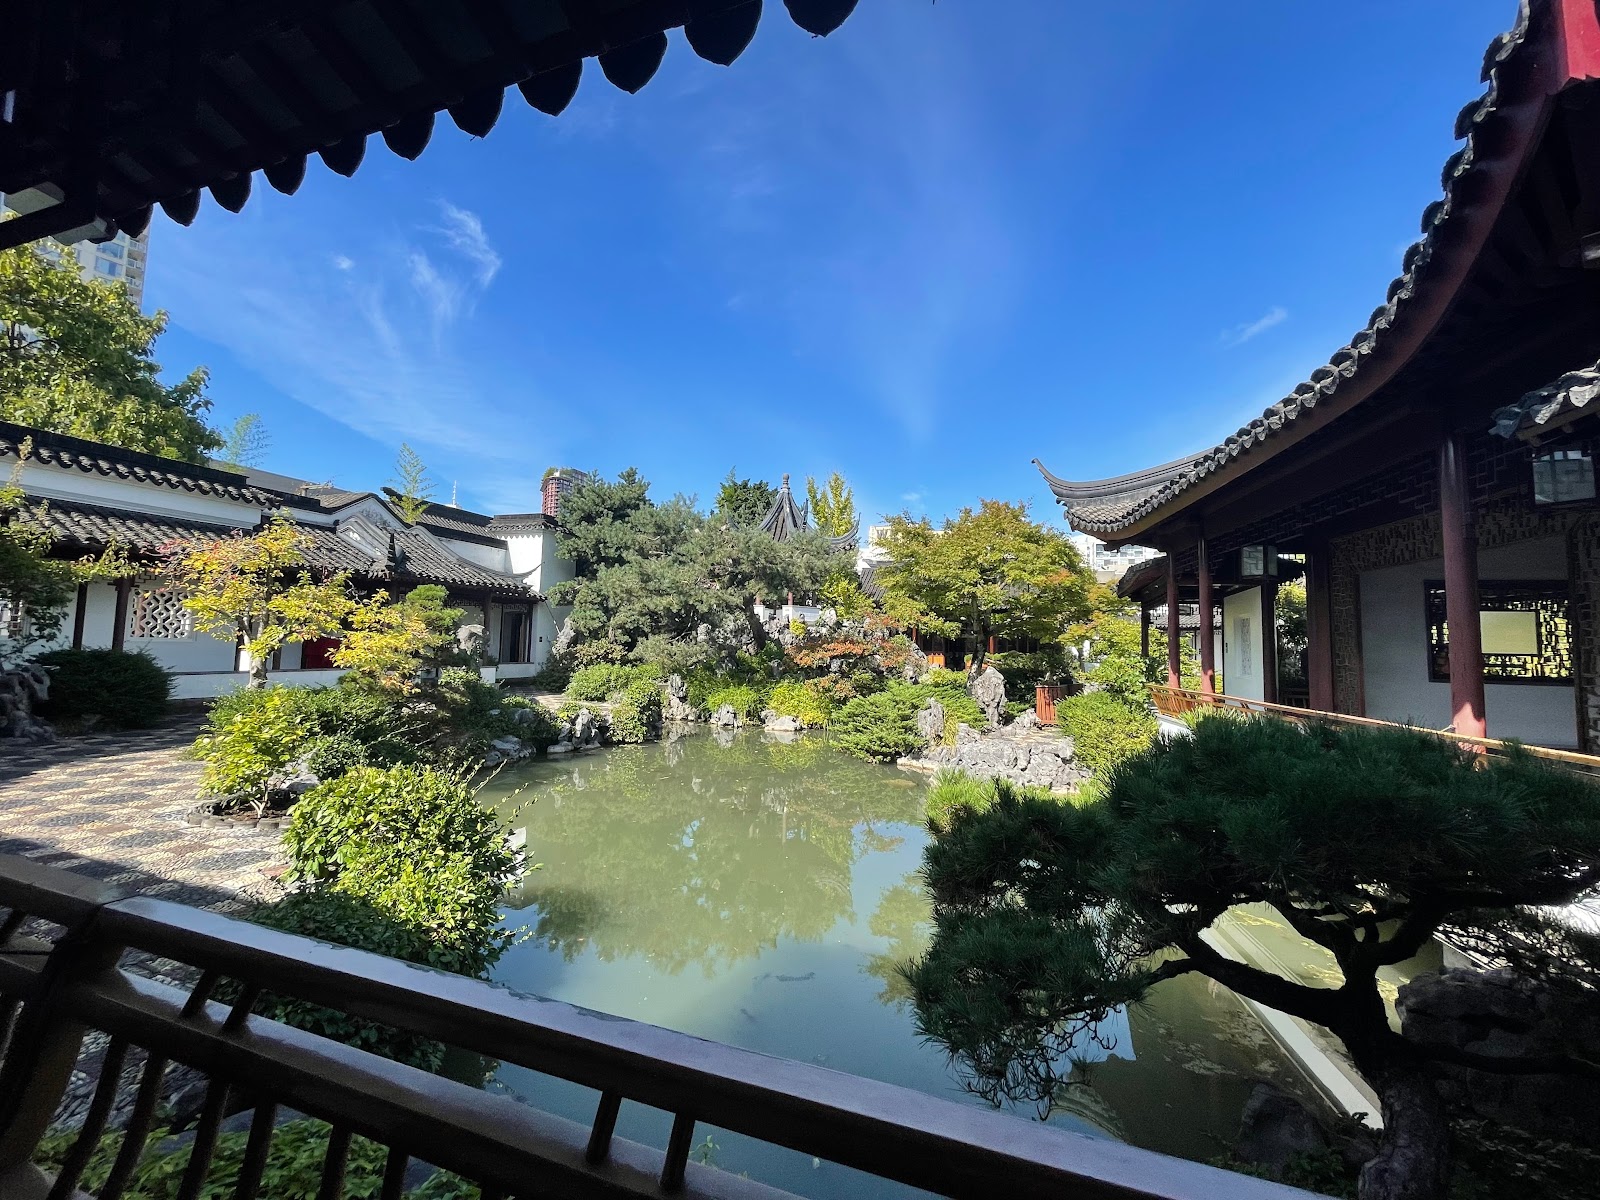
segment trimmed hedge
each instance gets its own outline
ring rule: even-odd
[[[653,680],[639,679],[628,685],[611,709],[609,729],[610,741],[619,744],[638,744],[650,740],[659,734],[662,715],[662,691]]]
[[[52,650],[39,655],[36,661],[50,671],[49,697],[37,707],[40,715],[51,721],[86,721],[93,719],[113,729],[144,728],[157,724],[167,712],[173,683],[171,675],[146,651],[130,652],[106,648]]]
[[[892,760],[915,753],[923,747],[914,719],[921,703],[912,703],[902,694],[885,691],[852,699],[840,710],[830,725],[830,739],[840,750],[871,761]]]

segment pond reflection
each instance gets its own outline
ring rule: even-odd
[[[507,899],[506,922],[529,932],[496,966],[496,979],[518,989],[770,1054],[813,1063],[977,1105],[943,1052],[919,1039],[900,967],[923,952],[931,935],[929,907],[920,880],[926,783],[921,777],[847,758],[815,736],[780,741],[755,730],[718,735],[708,732],[571,759],[530,762],[502,774],[484,794],[509,819],[540,866]],[[1049,1107],[1051,1123],[1189,1157],[1210,1158],[1232,1134],[1255,1077],[1283,1077],[1284,1060],[1233,996],[1188,980],[1164,983],[1140,1009],[1114,1015],[1105,1047],[1077,1046],[1071,1076]],[[714,1130],[696,1129],[715,1140],[715,1164],[805,1196],[886,1199],[913,1193],[827,1163]],[[514,1066],[501,1066],[492,1086],[562,1115],[586,1121],[594,1114],[595,1094]],[[625,1105],[619,1135],[664,1145],[667,1116]]]

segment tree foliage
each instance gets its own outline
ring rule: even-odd
[[[84,281],[71,250],[62,249],[58,263],[48,260],[29,244],[0,251],[0,391],[7,420],[134,450],[199,463],[223,441],[203,420],[211,405],[204,393],[208,372],[198,367],[174,385],[162,383],[153,347],[168,323],[164,312],[145,317],[120,286]]]
[[[454,645],[463,610],[446,607],[447,589],[431,584],[418,586],[395,602],[381,592],[352,607],[347,617],[348,631],[332,657],[334,664],[384,688],[404,693],[416,690],[420,668],[429,663],[437,664],[446,650]]]
[[[1136,1001],[1163,979],[1197,971],[1253,1000],[1331,1029],[1384,1102],[1385,1141],[1362,1175],[1362,1197],[1437,1197],[1446,1174],[1446,1129],[1440,1103],[1422,1066],[1433,1057],[1490,1070],[1571,1070],[1600,1075],[1600,1066],[1566,1061],[1512,1063],[1407,1040],[1390,1028],[1378,983],[1379,969],[1410,959],[1446,923],[1462,915],[1568,903],[1600,883],[1600,790],[1589,780],[1521,754],[1485,761],[1445,740],[1409,730],[1332,726],[1304,729],[1274,720],[1215,718],[1199,721],[1193,737],[1160,742],[1111,773],[1100,798],[1077,808],[1004,791],[986,813],[956,812],[925,858],[937,930],[931,950],[911,972],[920,1027],[966,1063],[981,1093],[1046,1099],[1068,1065],[1069,1047],[1115,1007]],[[1299,934],[1330,952],[1342,977],[1337,987],[1311,985],[1223,957],[1201,935],[1233,908],[1257,902],[1272,905]]]
[[[808,477],[806,483],[809,519],[811,526],[824,536],[838,538],[849,536],[857,529],[857,517],[853,490],[840,473],[834,471],[820,488],[814,478]]]
[[[1029,519],[1026,505],[984,500],[977,510],[967,508],[940,527],[902,515],[892,518],[884,546],[890,561],[878,570],[886,592],[885,609],[897,622],[949,637],[961,636],[980,656],[989,636],[1058,640],[1072,624],[1089,616],[1092,574],[1085,569],[1075,548],[1064,534]]]
[[[756,526],[763,520],[777,498],[777,489],[765,480],[738,479],[734,469],[730,469],[719,489],[714,512],[733,526]]]
[[[402,443],[395,463],[395,477],[388,483],[394,494],[390,500],[396,512],[407,524],[414,525],[426,514],[434,496],[434,484],[422,459],[408,444]]]
[[[165,575],[184,593],[184,606],[193,614],[195,628],[231,640],[238,637],[250,662],[251,687],[263,687],[267,681],[267,664],[273,653],[288,643],[337,636],[359,605],[350,592],[348,574],[339,574],[319,580],[308,571],[305,555],[308,539],[286,516],[278,515],[257,533],[212,539],[189,539],[165,548]]]
[[[757,601],[781,601],[787,594],[814,595],[828,578],[834,559],[826,539],[811,531],[779,544],[757,527],[702,517],[687,498],[679,496],[658,504],[649,498],[649,483],[630,467],[614,481],[596,478],[577,487],[563,499],[559,553],[575,562],[576,578],[550,589],[553,603],[572,606],[570,618],[582,640],[608,643],[630,653],[648,638],[691,638],[701,623],[718,627],[731,619],[746,622],[758,647],[767,637],[751,611]]]
[[[215,455],[217,461],[232,467],[249,467],[260,466],[270,445],[270,438],[259,413],[245,413],[238,418],[223,436],[222,444]]]

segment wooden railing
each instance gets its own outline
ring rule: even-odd
[[[1408,729],[1480,749],[1489,754],[1505,754],[1514,746],[1534,756],[1587,771],[1600,773],[1600,757],[1572,751],[1455,734],[1449,729],[1439,730],[1401,724],[1378,719],[1265,702],[1260,700],[1223,694],[1208,694],[1192,689],[1175,689],[1152,683],[1148,689],[1157,712],[1169,717],[1181,718],[1199,709],[1211,707],[1269,715],[1296,722],[1321,722]]]
[[[780,1200],[787,1193],[689,1160],[697,1123],[713,1126],[943,1195],[1094,1200],[1303,1199],[1308,1193],[807,1064],[777,1059],[146,897],[125,897],[90,880],[10,855],[0,860],[0,1036],[0,1196],[70,1198],[129,1074],[135,1101],[101,1200],[117,1200],[146,1147],[169,1061],[188,1065],[209,1081],[180,1195],[196,1196],[212,1164],[220,1122],[228,1112],[251,1110],[250,1134],[233,1194],[239,1200],[257,1196],[280,1105],[331,1123],[319,1196],[340,1197],[350,1137],[358,1135],[389,1149],[380,1197],[397,1200],[411,1158],[476,1181],[488,1200],[520,1195],[577,1199],[681,1195],[729,1200]],[[599,1092],[594,1120],[587,1126],[251,1014],[268,989],[587,1086]],[[77,1144],[52,1184],[29,1162],[66,1088],[84,1038],[92,1030],[109,1037],[100,1078]],[[673,1114],[667,1145],[659,1149],[612,1136],[624,1101]],[[189,991],[137,977],[117,965],[128,948],[196,967],[199,981]],[[53,945],[22,935],[29,915],[62,928]],[[211,999],[225,982],[236,1000],[226,1005]],[[123,1071],[143,1053],[142,1071]]]

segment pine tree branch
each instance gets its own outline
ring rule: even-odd
[[[1240,994],[1277,1010],[1327,1026],[1338,1024],[1344,1008],[1338,992],[1332,989],[1310,987],[1226,957],[1197,937],[1179,939],[1178,945],[1193,961],[1195,969]]]

